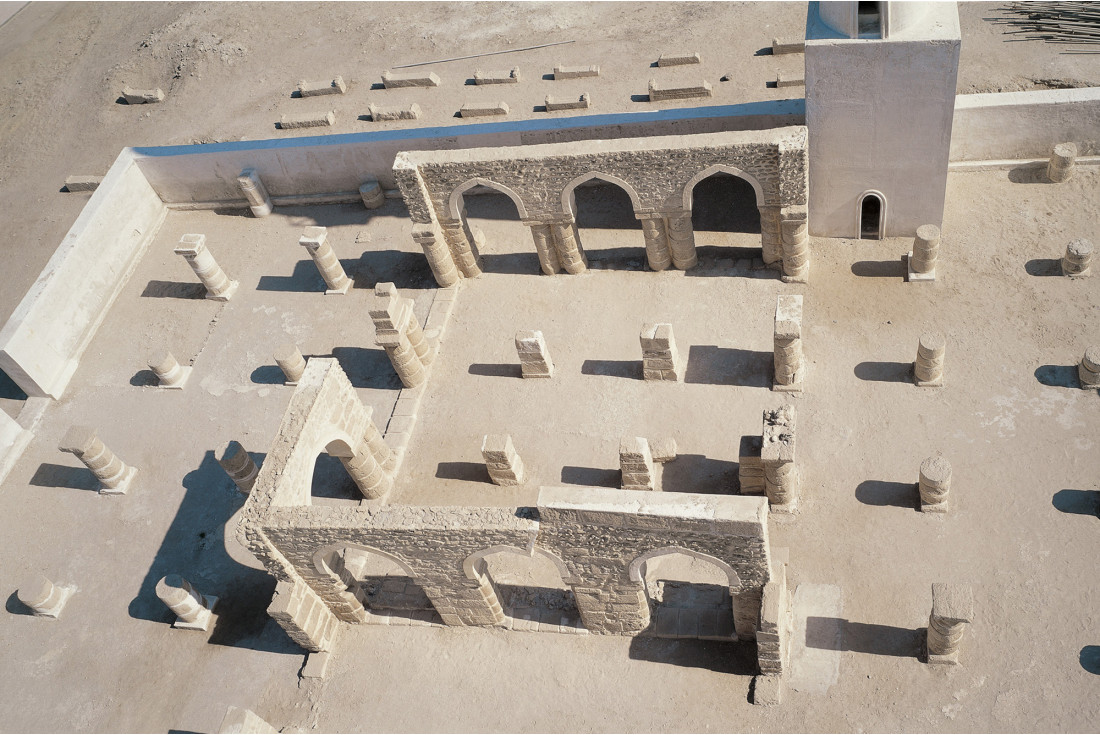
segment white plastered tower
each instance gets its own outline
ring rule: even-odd
[[[958,64],[961,42],[956,2],[811,2],[807,19],[805,55],[806,117],[809,134],[809,218],[811,234],[826,237],[869,238],[912,236],[922,224],[942,225]]]

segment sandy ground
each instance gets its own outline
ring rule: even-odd
[[[0,551],[7,611],[0,622],[0,724],[10,731],[214,731],[228,704],[251,708],[285,731],[671,730],[1084,731],[1095,729],[1100,655],[1092,561],[1097,555],[1097,394],[1075,389],[1072,366],[1087,345],[1100,343],[1098,279],[1070,281],[1047,275],[1068,240],[1095,231],[1100,171],[1089,167],[1064,186],[1037,184],[1029,170],[951,174],[940,279],[934,284],[904,284],[900,260],[908,241],[815,240],[811,284],[793,287],[752,268],[752,252],[709,251],[695,274],[641,271],[641,233],[604,220],[582,230],[582,241],[608,265],[579,278],[535,276],[528,233],[488,198],[481,210],[491,272],[464,287],[441,354],[397,497],[413,502],[530,502],[468,477],[439,478],[442,463],[475,463],[477,439],[493,421],[514,435],[544,483],[611,484],[615,437],[628,430],[680,438],[683,483],[729,490],[740,435],[758,432],[760,408],[780,402],[766,387],[771,313],[777,292],[806,294],[807,393],[796,399],[805,502],[800,515],[771,524],[773,546],[790,548],[791,583],[838,589],[842,605],[800,638],[806,650],[837,665],[837,682],[790,693],[782,709],[748,705],[753,653],[746,645],[419,627],[361,626],[347,630],[325,683],[298,685],[303,654],[264,613],[275,583],[224,534],[243,501],[214,460],[235,439],[262,459],[290,397],[269,354],[288,335],[308,354],[337,355],[366,403],[383,413],[398,393],[363,313],[373,283],[390,279],[427,308],[431,279],[400,201],[370,213],[358,206],[282,209],[263,221],[232,212],[172,213],[89,349],[66,397],[46,411],[36,438],[3,486]],[[745,64],[762,84],[744,82],[744,95],[775,93],[762,87],[779,60],[751,55],[786,27],[800,29],[803,4],[783,5],[769,28],[741,6],[599,5],[586,16],[574,6],[499,6],[490,24],[460,7],[432,14],[403,6],[318,5],[304,22],[300,5],[29,5],[0,30],[0,192],[12,235],[0,249],[0,313],[11,312],[87,199],[57,192],[68,173],[103,173],[122,146],[270,136],[297,80],[343,74],[364,94],[342,100],[340,132],[370,128],[351,114],[372,99],[363,88],[390,64],[571,37],[589,53],[516,58],[515,65],[629,62],[639,69],[617,89],[622,110],[650,73],[651,44],[630,42],[656,27],[667,45]],[[961,8],[965,36],[960,88],[1010,87],[1032,78],[1096,79],[1097,57],[1065,55],[1043,44],[1007,44],[982,20],[996,4]],[[956,671],[932,671],[917,659],[933,581],[974,583],[977,615]],[[97,424],[109,445],[141,472],[130,496],[100,497],[85,469],[55,446],[69,423]],[[699,382],[651,387],[629,376],[641,321],[667,313]],[[172,630],[152,585],[172,570],[225,601],[211,635]],[[472,366],[506,365],[510,334],[528,326],[546,330],[563,379],[540,387]],[[172,247],[184,232],[199,232],[242,289],[229,305],[204,301]],[[296,239],[303,226],[323,223],[357,286],[346,298],[327,297]],[[938,450],[954,463],[954,507],[945,518],[914,511],[919,461]],[[79,590],[58,622],[29,617],[13,595],[21,576],[42,572]],[[919,333],[928,328],[947,334],[947,386],[930,392],[905,382]],[[196,373],[182,394],[150,388],[143,358],[152,347],[168,344]],[[112,101],[122,83],[165,86],[171,97],[161,108],[129,108]],[[537,436],[513,399],[535,388],[528,410],[561,426],[584,420],[572,434]],[[474,391],[480,400],[447,438],[438,422],[461,408],[450,387]],[[706,246],[750,245],[752,237],[705,233]],[[717,55],[730,39],[706,36],[719,21],[731,28],[737,53]],[[315,485],[332,488],[338,467],[319,462]],[[455,88],[436,114],[457,108],[463,93]],[[569,318],[594,313],[600,317],[573,330]],[[585,401],[562,401],[561,388],[582,391]],[[480,65],[459,61],[455,80]]]

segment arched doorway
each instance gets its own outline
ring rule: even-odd
[[[510,627],[517,630],[549,630],[556,626],[577,629],[580,625],[580,617],[573,592],[563,579],[567,572],[563,563],[551,553],[537,548],[531,552],[517,547],[497,546],[471,555],[463,565],[468,577],[486,582],[493,591],[506,618],[511,618]]]
[[[351,545],[331,550],[321,555],[321,561],[328,572],[338,578],[346,587],[348,592],[372,615],[442,622],[422,587],[415,581],[409,567],[392,555],[364,546]]]
[[[696,182],[691,193],[691,216],[697,249],[701,257],[728,258],[737,259],[761,257],[761,221],[756,190],[748,180],[725,171],[717,171]]]
[[[636,559],[630,566],[630,577],[644,584],[651,611],[651,631],[656,637],[675,638],[699,638],[730,641],[737,639],[734,622],[732,590],[740,585],[736,574],[729,566],[715,558],[682,549],[669,548],[656,550]]]
[[[590,173],[569,184],[563,194],[564,205],[575,221],[578,243],[588,259],[590,267],[597,269],[642,270],[646,262],[645,240],[642,231],[642,223],[635,215],[635,210],[639,205],[636,193],[624,182],[613,177]]]
[[[517,194],[504,186],[488,180],[474,179],[458,187],[452,194],[449,204],[452,216],[462,221],[468,237],[480,254],[483,271],[488,273],[539,274],[540,266],[537,254],[532,243],[530,230],[521,221],[526,212]]]
[[[315,461],[311,481],[310,503],[314,505],[351,505],[358,506],[364,497],[339,457],[330,451],[320,452]],[[342,442],[334,442],[333,445],[347,446]],[[341,450],[333,446],[334,451],[338,452]]]
[[[883,239],[885,231],[886,204],[885,199],[881,193],[873,191],[868,191],[861,195],[859,202],[859,239]]]

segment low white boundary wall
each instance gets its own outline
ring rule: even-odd
[[[1049,157],[1055,145],[1062,142],[1075,142],[1082,156],[1100,153],[1100,87],[1088,88],[963,95],[956,96],[950,156],[950,161],[968,161],[1043,158]]]
[[[358,187],[368,178],[378,179],[385,189],[396,189],[392,168],[399,151],[482,148],[576,141],[766,129],[804,124],[804,99],[791,99],[706,107],[514,121],[185,146],[172,146],[134,149],[138,165],[162,200],[172,208],[246,207],[236,180],[242,169],[255,168],[275,204],[308,203],[311,197],[319,201],[359,200]]]
[[[0,332],[0,367],[30,396],[61,397],[81,357],[114,300],[164,220],[167,210],[136,164],[131,149],[124,149],[24,298]]]

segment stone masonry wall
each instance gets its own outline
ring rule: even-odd
[[[414,222],[427,224],[432,222],[431,211],[439,221],[455,219],[449,200],[455,189],[475,178],[486,179],[515,194],[530,219],[568,215],[562,195],[573,181],[588,174],[600,174],[622,180],[637,198],[635,208],[638,213],[684,210],[684,190],[693,177],[715,165],[733,166],[755,178],[763,191],[763,201],[757,201],[757,207],[798,205],[807,203],[806,130],[799,126],[769,130],[607,141],[591,141],[486,149],[403,152],[398,156],[394,171]],[[430,197],[429,203],[422,200],[425,193]]]

